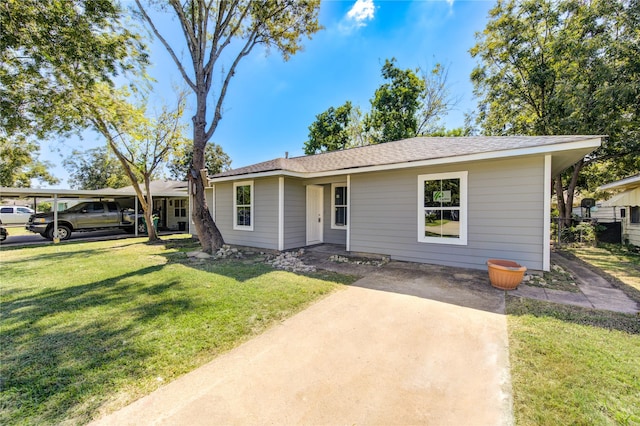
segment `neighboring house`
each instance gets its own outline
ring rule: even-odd
[[[636,246],[640,246],[640,174],[601,186],[599,190],[607,191],[612,190],[622,190],[623,192],[617,194],[608,200],[602,203],[603,206],[610,206],[619,208],[619,216],[622,222],[622,238],[623,242],[632,244]]]
[[[382,254],[398,260],[484,269],[487,258],[500,258],[514,260],[534,270],[549,270],[551,177],[600,146],[601,136],[542,136],[538,137],[422,137],[297,158],[280,158],[210,176],[206,196],[213,217],[226,243],[280,250],[285,250],[323,243],[339,244],[350,252]]]

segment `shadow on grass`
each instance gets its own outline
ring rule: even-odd
[[[55,288],[37,287],[43,280],[34,280],[42,271],[27,268],[26,263],[38,263],[44,269],[62,262],[74,262],[81,257],[98,256],[97,268],[109,270],[109,261],[129,263],[129,257],[109,257],[113,251],[138,242],[112,247],[74,247],[69,253],[40,249],[37,255],[28,252],[19,259],[3,262],[3,276],[18,277],[30,275],[24,287],[14,281],[11,288],[3,293],[4,302],[0,307],[0,319],[2,326],[2,343],[0,356],[0,424],[28,424],[87,423],[103,405],[124,394],[129,398],[139,396],[136,392],[147,392],[156,386],[156,370],[163,370],[168,378],[175,372],[180,375],[186,359],[198,353],[201,344],[212,345],[209,352],[228,347],[234,336],[260,327],[261,317],[268,324],[293,307],[282,289],[265,290],[269,285],[269,276],[256,286],[247,281],[274,272],[273,268],[261,262],[244,264],[242,260],[190,262],[184,252],[198,249],[197,243],[166,241],[167,250],[153,250],[153,257],[165,257],[167,263],[145,267],[145,254],[126,272],[116,276],[97,280],[89,273],[86,281],[75,284],[61,284]],[[267,309],[261,299],[253,296],[254,287],[271,296],[264,297],[283,308]],[[201,332],[201,340],[182,343],[179,332]],[[235,313],[238,305],[248,305],[247,310]],[[139,388],[131,390],[132,379],[139,382]],[[224,326],[208,328],[218,320]],[[329,279],[321,274],[308,274],[321,279]],[[206,292],[215,296],[203,301]],[[168,368],[174,358],[182,360]],[[295,287],[295,276],[288,288]],[[182,323],[181,327],[171,328],[175,323]],[[210,276],[192,270],[210,272]],[[335,282],[341,282],[339,277],[333,277]],[[226,277],[235,280],[227,284]]]
[[[516,297],[507,295],[506,298],[506,314],[517,316],[531,315],[537,317],[544,317],[553,318],[565,322],[611,330],[616,330],[632,334],[640,334],[640,316],[631,314],[627,314],[568,305],[564,305],[543,301]]]
[[[155,284],[143,284],[134,278],[161,271],[164,264],[141,269],[100,281],[60,289],[44,290],[36,295],[22,297],[3,303],[0,310],[2,326],[2,342],[0,370],[0,406],[6,407],[0,413],[0,424],[14,424],[29,419],[42,423],[57,423],[60,419],[69,418],[78,423],[84,423],[89,420],[87,413],[94,412],[104,401],[103,396],[110,395],[121,376],[140,377],[145,371],[145,360],[153,355],[149,346],[134,344],[138,324],[150,322],[159,317],[176,316],[194,307],[191,299],[179,297],[158,300],[154,297],[181,283],[176,280]],[[51,322],[50,318],[61,316],[67,320]],[[76,311],[83,321],[77,320]]]

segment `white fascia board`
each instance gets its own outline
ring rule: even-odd
[[[589,148],[598,148],[601,144],[601,138],[597,137],[580,141],[524,148],[520,148],[440,158],[407,162],[350,168],[318,172],[295,172],[284,170],[277,170],[209,179],[209,185],[221,182],[275,176],[286,176],[300,178],[313,178],[349,174],[366,173],[371,172],[410,168],[450,164],[524,156],[550,154],[557,152],[577,150]]]
[[[634,184],[640,184],[640,175],[630,177],[598,187],[598,190],[604,190],[613,189],[624,188],[630,185],[637,186]]]

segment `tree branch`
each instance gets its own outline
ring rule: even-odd
[[[185,70],[170,44],[167,41],[160,33],[146,11],[141,4],[139,0],[135,0],[138,7],[145,20],[150,26],[152,30],[155,35],[161,42],[165,47],[176,64],[185,81],[193,91],[197,91],[197,87],[188,75]],[[183,23],[183,30],[189,41],[190,37],[188,33],[185,29],[185,25]],[[182,24],[182,17],[181,22]]]

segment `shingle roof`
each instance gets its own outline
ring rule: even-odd
[[[224,172],[209,177],[212,179],[233,176],[276,171],[284,171],[306,173],[336,171],[363,167],[405,163],[491,152],[547,146],[599,138],[598,136],[478,136],[476,137],[418,137],[380,144],[354,148],[307,156],[288,158],[280,158]]]

